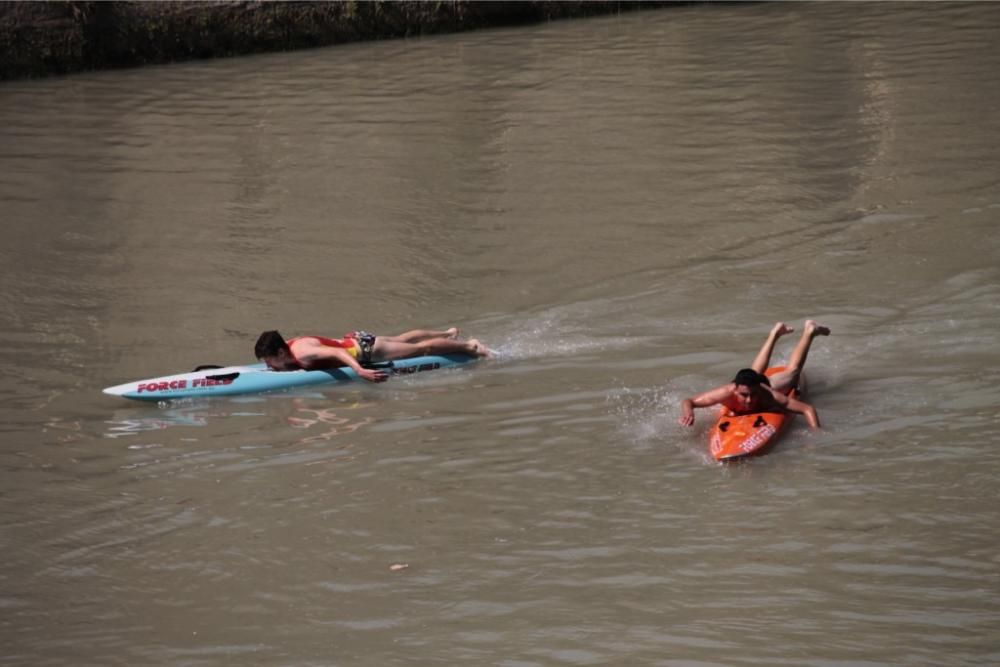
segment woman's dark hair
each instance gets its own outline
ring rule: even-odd
[[[765,375],[761,374],[750,368],[746,368],[739,371],[733,380],[733,384],[753,387],[762,384],[770,386],[770,381]]]
[[[275,330],[263,332],[259,337],[255,345],[255,355],[257,359],[276,356],[282,350],[289,351],[288,345],[279,332]]]

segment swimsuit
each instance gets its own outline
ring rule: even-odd
[[[358,360],[362,366],[367,366],[372,364],[372,355],[376,337],[373,333],[358,330],[349,334],[350,338],[356,342],[356,348],[357,352],[352,353]]]
[[[363,331],[356,331],[345,335],[342,339],[334,339],[318,336],[303,336],[290,339],[286,341],[291,352],[291,344],[304,338],[313,338],[317,340],[324,346],[340,348],[345,350],[360,362],[362,366],[372,365],[372,354],[376,335]],[[297,357],[292,353],[293,358],[298,362]]]

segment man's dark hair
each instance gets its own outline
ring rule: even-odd
[[[259,337],[255,345],[255,354],[258,359],[275,356],[282,350],[289,351],[288,345],[279,332],[275,330],[263,332]]]
[[[739,371],[733,380],[733,384],[751,387],[757,386],[761,384],[770,385],[770,381],[765,375],[761,374],[750,368],[746,368]]]

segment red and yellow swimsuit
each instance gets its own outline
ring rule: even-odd
[[[307,338],[311,338],[319,341],[321,345],[343,349],[363,364],[371,363],[371,355],[375,336],[363,331],[347,333],[342,339],[335,339],[319,336],[301,336],[289,339],[286,342],[293,357],[302,367],[302,364],[291,350],[292,343]]]

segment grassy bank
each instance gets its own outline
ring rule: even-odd
[[[0,79],[36,77],[105,68],[128,67],[191,59],[220,57],[332,45],[356,41],[407,37],[610,13],[674,4],[667,2],[475,2],[456,0],[437,2],[406,1],[392,2],[228,2],[0,2]]]

